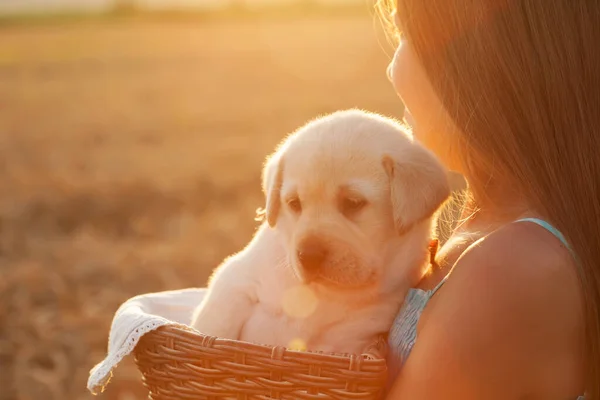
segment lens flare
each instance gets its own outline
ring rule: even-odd
[[[307,349],[306,343],[301,339],[300,338],[296,338],[296,339],[291,340],[287,347],[289,350],[298,351],[306,351]]]
[[[282,301],[282,307],[285,314],[292,318],[297,318],[301,319],[306,318],[313,314],[316,309],[318,303],[318,299],[311,288],[305,285],[299,285],[290,288],[285,292]]]

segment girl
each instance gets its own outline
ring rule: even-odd
[[[471,199],[465,219],[439,253],[438,266],[412,291],[390,334],[391,357],[389,365],[396,378],[389,392],[389,399],[562,399],[577,399],[585,390],[587,399],[600,400],[600,156],[600,2],[593,0],[400,0],[379,0],[378,7],[385,17],[391,15],[401,40],[389,70],[390,80],[412,115],[415,137],[436,153],[449,169],[463,173],[469,184]]]

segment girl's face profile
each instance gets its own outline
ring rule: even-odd
[[[393,59],[388,68],[388,76],[393,86],[405,105],[405,119],[412,126],[414,137],[435,153],[450,170],[461,172],[461,168],[454,151],[455,146],[452,140],[456,134],[454,125],[439,99],[435,93],[415,53],[407,41],[402,40],[396,50]]]

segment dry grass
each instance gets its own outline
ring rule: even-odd
[[[204,285],[208,274],[224,257],[244,246],[255,228],[254,211],[263,204],[258,181],[262,160],[284,135],[317,114],[355,106],[398,116],[402,109],[384,74],[388,58],[378,41],[372,15],[357,16],[317,16],[256,21],[240,19],[230,21],[102,20],[66,24],[6,26],[0,30],[0,399],[90,399],[85,387],[89,369],[104,356],[109,325],[118,304],[139,293]],[[132,361],[123,363],[102,398],[129,400],[146,396]]]

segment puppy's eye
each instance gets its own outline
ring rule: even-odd
[[[340,209],[343,214],[347,216],[351,216],[355,214],[364,208],[367,204],[366,200],[359,198],[343,197],[340,202]]]
[[[302,206],[299,198],[298,197],[294,197],[287,200],[287,202],[288,206],[292,212],[296,213],[300,213],[302,210]]]

